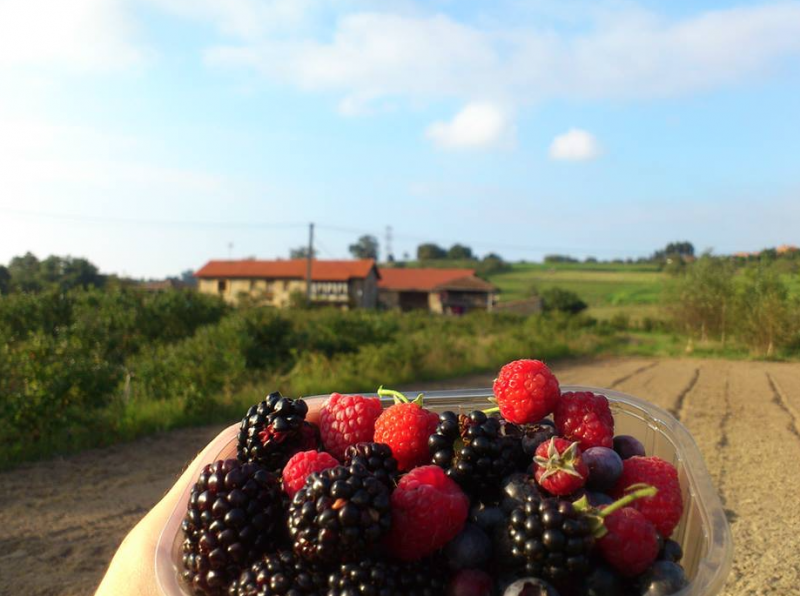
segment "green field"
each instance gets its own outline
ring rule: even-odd
[[[661,317],[660,301],[666,275],[652,265],[592,264],[531,264],[517,263],[512,265],[512,271],[495,274],[488,278],[501,289],[500,301],[516,300],[530,296],[534,287],[540,291],[554,287],[559,287],[574,292],[590,306],[589,314],[601,319],[606,319],[623,312],[634,318]]]

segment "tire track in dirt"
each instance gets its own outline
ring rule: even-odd
[[[637,358],[626,358],[622,359],[602,359],[574,362],[556,363],[553,367],[553,371],[558,377],[561,385],[585,385],[609,388],[617,387],[621,379],[634,378],[641,372],[657,365],[659,361],[651,359]]]
[[[620,384],[616,389],[646,400],[668,410],[674,407],[676,398],[691,380],[696,363],[691,361],[673,360],[662,360],[657,367],[651,367],[640,374],[632,376],[626,381]]]
[[[685,400],[694,388],[700,377],[700,367],[694,369],[694,372],[692,377],[688,383],[675,398],[675,405],[668,411],[679,420],[681,420],[683,415],[683,411],[685,407]]]
[[[702,372],[683,408],[683,421],[697,442],[721,497],[731,525],[735,548],[733,570],[723,594],[728,595],[772,594],[781,595],[796,593],[800,572],[796,565],[786,563],[796,560],[800,522],[793,510],[800,487],[800,478],[792,472],[800,455],[800,443],[788,427],[792,417],[773,403],[774,396],[766,374],[769,366],[762,363],[739,363],[704,361],[700,364]]]
[[[773,394],[772,402],[790,418],[788,429],[796,438],[800,439],[800,433],[798,430],[798,415],[796,411],[791,405],[789,401],[770,373],[766,370],[765,374],[768,382]]]
[[[609,384],[608,388],[612,389],[616,388],[622,384],[636,376],[641,374],[657,366],[659,363],[658,361],[654,361],[638,368],[630,373],[616,379]]]
[[[728,432],[730,419],[732,414],[732,410],[730,398],[730,378],[726,375],[723,392],[724,408],[723,415],[720,420],[719,427],[719,438],[716,445],[719,453],[720,461],[720,468],[717,477],[717,486],[720,499],[729,523],[733,523],[736,519],[737,515],[735,511],[728,507],[727,498],[727,473],[730,457],[728,447],[730,443]]]

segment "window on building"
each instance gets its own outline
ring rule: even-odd
[[[225,280],[219,280],[217,285],[218,289],[218,292],[221,293],[225,292],[227,287],[227,281]]]

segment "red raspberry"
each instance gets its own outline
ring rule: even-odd
[[[541,420],[554,410],[559,400],[560,391],[557,379],[543,362],[536,360],[517,360],[503,366],[493,384],[493,391],[503,418],[517,424],[526,424]]]
[[[534,476],[539,485],[553,495],[569,495],[584,486],[589,474],[588,466],[583,460],[581,451],[577,443],[555,437],[540,444],[535,453],[534,462]]]
[[[374,434],[375,422],[383,410],[379,398],[369,398],[358,395],[342,395],[338,393],[333,393],[322,406],[320,414],[320,429],[322,441],[325,449],[335,457],[342,461],[347,447],[360,442],[371,442]]]
[[[332,456],[326,452],[312,451],[304,451],[296,454],[290,458],[283,470],[283,488],[287,495],[291,498],[304,486],[306,479],[311,473],[321,471],[339,465],[339,462]]]
[[[554,419],[559,435],[571,440],[579,442],[582,451],[593,447],[602,447],[613,448],[614,422],[609,406],[608,400],[605,396],[588,392],[566,392],[561,394],[561,398],[555,408]]]
[[[631,506],[640,511],[656,528],[664,538],[669,538],[680,519],[683,509],[681,489],[676,468],[668,462],[655,456],[647,457],[635,456],[623,461],[623,471],[611,494],[617,498],[624,496],[626,489],[632,485],[642,483],[655,486],[659,492],[654,496],[637,499]]]
[[[643,573],[656,559],[659,549],[657,532],[655,526],[640,512],[632,507],[623,507],[604,518],[603,523],[608,532],[598,540],[597,544],[603,556],[610,565],[623,575],[628,576],[634,576]]]
[[[456,482],[449,478],[440,467],[433,465],[417,467],[402,477],[391,496],[391,505],[392,525],[386,537],[386,545],[393,556],[405,561],[419,560],[442,547],[462,531],[468,515],[469,507],[469,499]]]
[[[384,410],[375,423],[374,442],[386,444],[390,446],[393,455],[397,461],[399,471],[406,471],[430,461],[430,454],[427,441],[438,425],[439,416],[415,403],[398,403]]]

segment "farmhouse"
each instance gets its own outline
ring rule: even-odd
[[[245,297],[276,307],[288,307],[293,292],[305,296],[307,289],[307,261],[302,259],[268,261],[260,260],[210,261],[194,274],[198,281],[198,291],[220,296],[230,303],[236,303]],[[357,308],[374,308],[377,303],[377,283],[380,275],[373,259],[336,261],[311,260],[311,287],[310,296],[313,304],[326,304],[344,309]]]
[[[384,308],[401,310],[426,309],[432,312],[448,314],[463,314],[472,310],[492,310],[497,299],[498,290],[496,286],[476,276],[474,269],[402,268],[381,269],[381,277],[378,283],[380,305]]]

